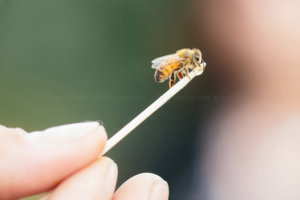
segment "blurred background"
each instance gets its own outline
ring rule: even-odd
[[[39,130],[58,125],[97,119],[103,123],[110,137],[169,88],[167,83],[159,84],[154,82],[151,60],[183,48],[198,48],[202,50],[203,56],[208,65],[203,75],[195,79],[182,91],[140,126],[128,137],[107,154],[118,163],[119,171],[118,185],[137,173],[146,172],[157,173],[170,184],[170,199],[205,200],[300,200],[300,156],[300,95],[299,91],[300,69],[300,2],[296,0],[227,0],[191,0],[187,1],[173,0],[72,0],[25,0],[0,0],[0,104],[1,108],[0,123],[12,127],[22,127],[28,131]]]

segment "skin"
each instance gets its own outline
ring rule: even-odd
[[[196,1],[202,12],[197,11],[198,26],[203,36],[204,42],[207,46],[207,56],[214,59],[208,60],[211,65],[210,71],[219,83],[223,95],[232,99],[225,102],[219,101],[219,110],[211,121],[209,131],[209,137],[203,162],[207,199],[218,200],[266,200],[280,200],[284,199],[295,200],[300,199],[300,177],[299,173],[300,165],[300,122],[300,95],[299,91],[300,69],[300,58],[299,54],[300,44],[300,1],[294,0],[230,0],[226,1],[218,0]]]
[[[117,176],[118,172],[117,166],[111,158],[103,157],[97,158],[104,148],[107,138],[105,130],[98,122],[87,122],[60,126],[28,134],[23,129],[0,126],[0,199],[5,200],[16,199],[40,193],[47,192],[41,199],[48,200],[62,199],[67,200],[85,199],[90,200],[94,199],[101,200],[168,200],[168,185],[163,179],[156,175],[148,173],[139,174],[131,178],[120,186],[116,191]]]

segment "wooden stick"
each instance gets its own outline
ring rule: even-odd
[[[105,154],[123,139],[145,120],[157,110],[169,100],[182,89],[195,77],[201,75],[205,66],[205,63],[204,66],[200,69],[196,69],[192,71],[186,76],[178,82],[171,88],[168,90],[161,96],[143,111],[138,115],[131,121],[111,137],[107,142],[104,150],[100,156],[104,155]]]

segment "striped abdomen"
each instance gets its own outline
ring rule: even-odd
[[[177,69],[181,68],[181,62],[174,62],[176,63],[171,63],[173,64],[166,65],[160,68],[157,68],[155,73],[154,76],[156,82],[162,82],[169,78],[175,70],[179,70]]]

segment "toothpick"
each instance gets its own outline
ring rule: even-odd
[[[143,111],[138,115],[131,121],[116,133],[108,140],[104,149],[104,150],[100,156],[104,155],[105,154],[123,139],[145,120],[163,105],[182,89],[195,77],[201,75],[203,72],[203,67],[200,71],[200,69],[196,69],[192,71],[186,76],[178,82],[171,88],[168,90],[161,96]]]

